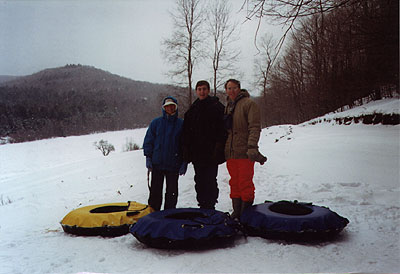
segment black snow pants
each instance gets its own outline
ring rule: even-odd
[[[195,179],[195,189],[197,194],[196,198],[199,206],[201,208],[211,209],[215,209],[215,205],[217,202],[219,191],[217,184],[218,165],[214,164],[199,164],[193,163],[195,174],[194,181]]]
[[[163,187],[164,177],[166,180],[166,189],[165,196],[164,209],[176,208],[177,201],[178,197],[178,176],[179,178],[178,172],[167,171],[155,169],[153,167],[152,174],[150,192],[148,203],[154,210],[159,211],[161,208],[162,201]]]

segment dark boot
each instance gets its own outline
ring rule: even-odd
[[[214,209],[215,211],[215,205],[209,204],[202,204],[200,205],[199,203],[199,208],[202,209]]]
[[[236,219],[240,219],[242,205],[242,201],[241,198],[232,198],[232,202],[233,212],[231,215],[232,220],[233,219],[238,218]]]
[[[243,211],[249,207],[251,207],[253,203],[253,201],[248,201],[246,202],[242,202],[240,216],[243,212]]]

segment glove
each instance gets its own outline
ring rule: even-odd
[[[181,165],[178,173],[180,174],[178,175],[185,175],[185,174],[187,170],[188,163],[187,162],[183,162]]]
[[[218,166],[226,161],[225,157],[225,153],[224,148],[225,150],[225,145],[226,144],[217,142],[215,146],[214,153],[213,151],[212,159],[214,159],[217,164]]]
[[[266,157],[259,152],[257,148],[250,148],[252,149],[248,149],[247,154],[250,160],[253,161],[258,162],[262,165],[267,161],[267,157]]]
[[[152,171],[152,159],[150,157],[146,157],[146,168],[150,171]]]
[[[260,163],[260,165],[262,165],[267,161],[267,157],[263,155],[259,152],[258,153],[256,161]]]

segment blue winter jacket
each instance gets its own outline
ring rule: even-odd
[[[162,116],[154,119],[150,124],[145,136],[143,145],[144,155],[152,159],[153,168],[177,172],[182,164],[181,146],[180,142],[182,130],[183,120],[178,117],[178,108],[173,116],[168,115],[162,107]],[[173,100],[177,105],[177,100],[173,97],[169,96],[163,99],[163,105],[165,100],[169,98]]]

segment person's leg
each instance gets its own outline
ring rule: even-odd
[[[226,165],[231,178],[230,178],[229,182],[230,188],[230,198],[241,198],[239,184],[239,173],[238,160],[236,159],[229,159],[226,161]]]
[[[216,178],[217,177],[218,167],[217,165],[202,165],[194,164],[195,174],[195,186],[197,197],[198,204],[200,208],[205,208],[214,209],[218,199],[219,191]]]
[[[254,171],[254,166],[255,162],[248,159],[239,159],[239,182],[242,204],[241,212],[242,212],[248,207],[252,205],[255,197],[255,189],[253,181]]]
[[[253,201],[255,196],[254,192],[255,188],[253,183],[254,167],[255,162],[251,161],[248,159],[238,159],[238,171],[239,175],[238,178],[240,193],[240,197],[241,197],[243,201]]]
[[[162,201],[162,193],[163,189],[164,173],[160,170],[158,170],[153,168],[151,175],[151,182],[150,193],[148,201],[148,203],[154,210],[159,211],[161,207]]]
[[[204,166],[197,164],[193,164],[195,172],[195,176],[194,179],[195,183],[196,197],[198,204],[199,207],[201,208],[205,203],[206,198],[205,196],[207,195],[205,185],[205,181]]]
[[[215,209],[215,206],[218,201],[219,191],[217,182],[218,166],[219,165],[211,165],[206,168],[206,177],[207,175],[206,184],[207,192],[208,192],[206,205],[204,206],[207,208]]]
[[[174,172],[167,172],[166,175],[166,187],[165,200],[164,209],[176,208],[177,201],[178,197],[178,180],[179,176],[178,173]]]
[[[237,162],[239,162],[235,159],[228,159],[226,163],[228,171],[231,177],[229,181],[230,189],[230,196],[232,200],[232,205],[233,211],[231,215],[232,218],[240,218],[241,209],[242,205],[242,202],[240,194],[239,181],[238,183],[239,175],[239,171]]]

